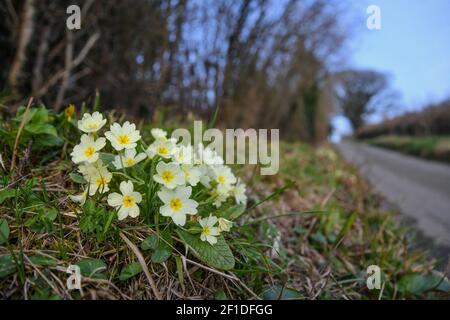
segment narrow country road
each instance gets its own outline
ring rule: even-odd
[[[450,247],[450,165],[442,164],[405,155],[396,152],[347,140],[342,142],[337,146],[345,159],[359,167],[361,173],[386,199],[390,203],[396,206],[402,213],[416,222],[415,226],[428,238],[433,239],[439,245]]]

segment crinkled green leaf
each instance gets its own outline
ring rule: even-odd
[[[2,255],[4,256],[0,256],[0,279],[3,278],[7,277],[8,275],[13,274],[16,270],[16,265],[14,260],[12,256],[10,255]]]
[[[166,261],[171,256],[172,252],[171,248],[169,246],[165,245],[162,245],[160,242],[160,244],[151,257],[152,262],[158,263],[162,263]]]
[[[55,258],[51,258],[47,256],[39,255],[33,255],[35,256],[30,256],[29,258],[33,264],[39,265],[42,266],[54,266],[57,264],[57,260]]]
[[[172,253],[172,247],[168,244],[172,244],[172,239],[170,233],[166,232],[160,232],[161,240],[156,233],[149,236],[141,243],[141,248],[144,250],[150,250],[154,251],[151,257],[152,262],[158,263],[162,263],[166,261],[170,257]]]
[[[189,247],[198,258],[210,266],[219,269],[225,270],[229,270],[233,268],[235,263],[234,257],[232,253],[230,248],[223,237],[224,236],[218,236],[217,239],[218,240],[216,244],[212,245],[205,241],[202,241],[199,234],[191,234],[183,230],[176,230],[181,239],[184,241],[185,245]]]
[[[97,278],[103,278],[105,277],[101,273],[106,270],[107,266],[102,260],[96,259],[83,259],[76,263],[80,268],[80,271],[82,275],[86,277]]]
[[[426,274],[412,273],[404,275],[399,281],[398,284],[399,291],[404,292],[402,293],[421,294],[426,291],[435,289],[438,290],[448,292],[450,291],[450,285],[447,279],[443,279],[443,276],[437,273],[433,272],[432,273]]]
[[[41,146],[53,147],[58,146],[62,146],[64,143],[64,139],[58,136],[56,136],[45,134],[47,135],[43,135],[39,136],[39,139],[35,142]]]
[[[43,123],[30,123],[23,129],[28,132],[36,135],[40,134],[44,134],[52,136],[56,136],[58,135],[55,127],[49,124]]]
[[[302,294],[298,291],[294,289],[286,287],[279,285],[275,285],[268,287],[263,293],[263,299],[268,300],[282,300],[299,299],[303,298]]]
[[[75,183],[82,184],[86,184],[87,182],[83,176],[77,173],[72,172],[69,176],[70,176],[71,180],[75,182]]]
[[[144,250],[155,250],[158,244],[158,236],[155,234],[153,234],[149,236],[144,240],[143,240],[141,244],[141,248]]]
[[[126,265],[122,270],[119,276],[119,280],[122,281],[128,280],[130,278],[138,274],[143,271],[141,264],[137,262],[133,262],[133,263]]]
[[[16,190],[11,188],[7,188],[0,191],[0,204],[1,204],[6,200],[10,198],[16,197],[15,196]]]
[[[99,157],[106,166],[110,165],[115,159],[115,156],[113,154],[101,152],[100,154],[99,152]]]
[[[0,244],[2,244],[6,243],[9,237],[10,231],[10,229],[7,220],[3,219],[0,219]]]

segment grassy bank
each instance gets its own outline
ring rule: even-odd
[[[445,162],[450,162],[450,136],[419,136],[415,137],[409,136],[386,135],[375,138],[366,140],[364,140],[370,144],[394,150],[419,157],[429,159]]]
[[[442,275],[433,271],[434,263],[424,252],[410,252],[404,230],[399,228],[392,214],[380,209],[380,200],[353,168],[345,164],[334,150],[327,146],[317,149],[301,143],[282,143],[280,153],[280,173],[273,176],[259,176],[255,166],[236,168],[236,172],[247,185],[249,200],[247,208],[226,239],[233,254],[234,266],[231,270],[220,270],[204,263],[186,247],[180,237],[174,235],[164,240],[168,245],[161,251],[151,239],[158,230],[141,217],[130,222],[110,221],[105,212],[94,208],[82,208],[67,197],[80,191],[73,178],[75,167],[68,157],[75,143],[73,129],[63,114],[36,117],[36,123],[24,128],[17,119],[2,121],[2,162],[0,172],[0,298],[6,299],[152,299],[157,291],[163,299],[367,299],[448,298],[450,284]],[[82,291],[66,289],[67,267],[73,264],[79,265],[83,275]],[[383,273],[381,290],[369,290],[366,285],[366,268],[371,265],[378,265]],[[93,235],[85,215],[88,210],[98,225],[91,225],[98,233]],[[151,124],[140,124],[139,129],[144,137],[150,135]],[[101,229],[103,221],[108,219],[109,233]],[[11,172],[12,162],[17,163]],[[47,137],[50,132],[54,140]]]

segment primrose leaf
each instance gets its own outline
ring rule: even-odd
[[[141,264],[137,262],[133,262],[133,263],[126,265],[122,270],[119,276],[119,280],[122,281],[128,280],[130,278],[142,272],[143,270]]]
[[[93,278],[102,278],[106,277],[101,273],[107,269],[107,268],[106,264],[101,260],[97,259],[83,259],[76,263],[80,268],[80,271],[83,276]]]
[[[15,189],[9,188],[3,189],[5,190],[0,191],[0,204],[1,204],[6,200],[10,198],[11,198],[15,197],[16,191]]]
[[[406,293],[414,294],[419,295],[426,291],[435,289],[446,292],[450,292],[450,285],[448,280],[443,278],[443,276],[435,272],[427,274],[411,273],[405,275],[399,280],[398,285],[399,291]]]
[[[298,291],[294,289],[286,287],[279,285],[275,285],[268,287],[263,293],[263,298],[266,300],[284,300],[299,299],[303,298],[302,294]]]
[[[10,255],[2,255],[4,256],[0,256],[0,279],[3,278],[4,278],[13,273],[16,271],[16,265],[14,260],[12,256]]]
[[[75,182],[75,183],[82,184],[86,184],[87,182],[83,176],[77,173],[72,172],[69,176],[70,176],[71,180]]]
[[[0,219],[0,244],[3,244],[7,242],[10,233],[10,229],[8,223],[5,219]]]
[[[33,264],[39,265],[42,266],[53,266],[57,265],[57,261],[55,258],[51,258],[47,256],[39,255],[33,255],[35,256],[30,256],[29,258]]]
[[[199,234],[192,234],[182,230],[178,230],[176,231],[187,247],[188,247],[193,251],[194,255],[207,264],[212,267],[223,270],[229,270],[233,268],[235,263],[234,257],[229,246],[221,235],[217,237],[217,244],[212,245],[205,241],[201,241]]]
[[[158,236],[155,234],[153,234],[149,236],[144,240],[143,240],[141,244],[141,248],[144,250],[155,250],[158,244]]]

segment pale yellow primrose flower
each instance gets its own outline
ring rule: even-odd
[[[199,168],[189,164],[183,164],[182,166],[181,164],[181,169],[183,172],[185,176],[186,183],[187,183],[192,186],[196,186],[199,182],[200,180],[201,172]]]
[[[151,129],[151,133],[153,137],[157,140],[158,139],[166,139],[167,137],[167,132],[159,128],[153,128],[155,129]]]
[[[197,167],[200,171],[200,182],[205,188],[210,189],[212,188],[211,184],[211,180],[210,173],[212,170],[206,165],[204,164]]]
[[[85,113],[82,118],[82,119],[78,121],[78,128],[82,131],[87,133],[91,133],[96,132],[102,128],[106,123],[107,119],[103,119],[103,115],[102,114],[98,112],[94,112],[92,115],[88,113]]]
[[[138,155],[136,149],[125,149],[125,151],[123,155],[119,155],[115,156],[115,160],[111,163],[117,168],[115,169],[121,169],[124,167],[130,167],[136,164],[145,159],[147,155],[144,153],[139,153]]]
[[[216,151],[213,150],[208,147],[206,147],[201,143],[199,143],[196,150],[197,154],[196,161],[197,159],[197,164],[206,164],[212,166],[219,165],[219,166],[224,164],[224,162],[223,157],[219,155]]]
[[[74,115],[75,111],[75,105],[73,104],[69,104],[69,106],[64,110],[64,114],[67,119],[70,120],[71,120],[73,115]]]
[[[191,165],[194,164],[194,151],[192,146],[190,145],[185,146],[181,145],[174,150],[172,157],[172,159],[176,162],[180,164],[187,164]]]
[[[229,232],[232,226],[233,226],[233,222],[228,220],[224,218],[219,218],[218,221],[218,229],[220,233],[223,232]]]
[[[173,189],[177,186],[184,185],[186,181],[185,179],[185,175],[181,169],[179,165],[173,162],[167,163],[160,161],[156,167],[156,172],[158,173],[153,176],[153,179],[157,182],[164,185],[167,189]]]
[[[217,217],[211,215],[207,218],[204,218],[199,220],[199,222],[202,228],[202,232],[201,233],[200,238],[202,241],[206,241],[213,245],[217,242],[217,238],[215,237],[219,235],[219,231],[217,227],[214,227],[218,220]]]
[[[218,184],[212,192],[212,194],[214,197],[213,205],[217,208],[218,208],[227,200],[231,193],[232,189],[230,185],[226,184],[222,185],[223,184]]]
[[[131,124],[128,120],[122,126],[117,123],[113,123],[110,127],[110,131],[105,132],[105,136],[111,143],[111,144],[115,150],[120,151],[124,149],[134,149],[137,145],[137,141],[141,138],[140,133],[136,128],[135,124]]]
[[[138,205],[142,200],[142,195],[138,192],[134,191],[134,187],[132,181],[122,181],[119,188],[122,194],[120,194],[115,192],[108,195],[107,201],[109,205],[113,207],[118,208],[118,219],[122,220],[129,216],[135,218],[139,215],[140,211]]]
[[[106,139],[102,137],[96,140],[91,136],[85,134],[81,136],[81,140],[80,144],[76,145],[73,150],[71,154],[73,163],[77,163],[86,162],[92,163],[97,161],[99,157],[98,151],[104,147],[106,143]]]
[[[105,167],[100,159],[96,163],[83,165],[80,164],[79,171],[85,179],[89,184],[89,195],[93,195],[98,192],[103,193],[110,191],[108,185],[112,178],[112,173],[109,172],[106,166]]]
[[[171,157],[174,153],[176,151],[176,147],[175,140],[171,139],[159,138],[147,148],[146,152],[151,159],[157,155],[167,159]]]
[[[245,184],[241,183],[238,183],[237,185],[232,188],[231,192],[232,194],[235,198],[236,204],[245,204],[247,203],[246,188]]]
[[[69,197],[72,201],[82,204],[80,205],[84,205],[85,202],[87,198],[87,191],[88,191],[87,189],[83,191],[84,192],[78,195],[69,195]]]
[[[189,185],[188,187],[177,187],[176,189],[172,190],[162,187],[162,190],[158,192],[158,197],[163,201],[164,205],[159,208],[161,215],[167,217],[171,217],[174,223],[180,226],[184,226],[186,222],[186,214],[195,215],[197,212],[197,208],[198,204],[195,200],[189,199],[192,193],[192,189]]]
[[[225,187],[228,187],[235,183],[237,179],[236,178],[229,167],[222,165],[214,165],[212,168],[214,176],[214,180],[216,181],[218,185]]]

